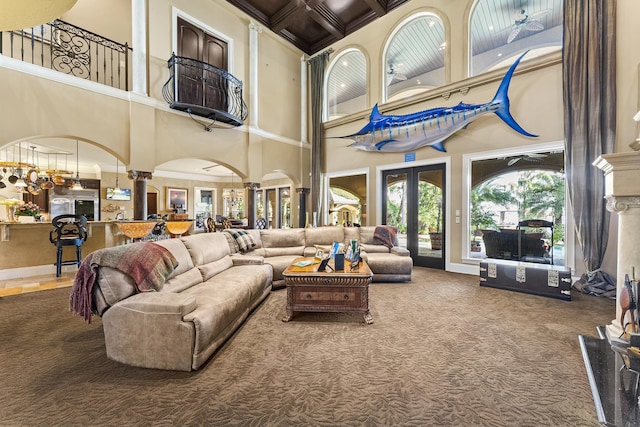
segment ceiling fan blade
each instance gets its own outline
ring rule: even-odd
[[[527,154],[526,156],[534,158],[542,158],[547,157],[547,154],[541,153],[529,153],[531,154]]]
[[[520,25],[516,25],[508,36],[507,41],[507,43],[510,43],[517,37],[520,32],[522,28]]]
[[[509,166],[511,166],[518,162],[521,158],[522,157],[518,157],[518,158],[511,159],[507,164]]]
[[[544,29],[544,25],[538,21],[536,20],[528,20],[524,25],[525,29],[529,30],[530,31],[540,31]]]

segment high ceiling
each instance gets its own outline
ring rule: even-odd
[[[332,44],[410,0],[226,0],[231,4],[242,10],[257,21],[296,46],[310,56]]]

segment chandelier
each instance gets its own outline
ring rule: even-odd
[[[83,190],[83,187],[80,181],[79,172],[79,152],[78,147],[79,149],[79,143],[77,139],[76,141],[76,175],[74,184],[71,187],[72,190]]]
[[[233,173],[231,176],[231,183],[232,187],[229,192],[225,198],[225,199],[227,203],[230,207],[235,207],[239,202],[238,195],[236,191],[233,187]]]

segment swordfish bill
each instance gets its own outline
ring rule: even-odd
[[[377,104],[373,107],[370,117],[369,123],[356,133],[339,138],[355,140],[350,146],[361,150],[379,152],[404,152],[414,150],[428,145],[437,150],[446,152],[443,142],[457,131],[467,126],[477,118],[487,113],[494,113],[515,131],[527,137],[538,137],[526,131],[517,123],[510,113],[508,91],[512,76],[521,59],[529,52],[527,51],[515,60],[503,78],[499,87],[494,97],[490,102],[482,104],[466,104],[462,102],[452,107],[441,107],[404,115],[384,115],[380,113]]]

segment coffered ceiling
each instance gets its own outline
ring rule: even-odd
[[[405,3],[410,0],[226,0],[231,4],[242,10],[257,21],[296,46],[307,54],[312,55]]]

